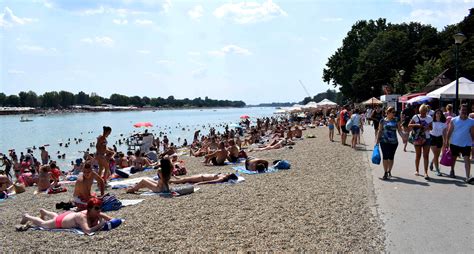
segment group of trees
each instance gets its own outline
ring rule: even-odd
[[[425,85],[444,70],[455,66],[455,47],[453,37],[456,33],[461,32],[467,37],[466,41],[459,46],[459,65],[460,75],[470,79],[474,78],[474,17],[474,9],[470,9],[470,14],[457,24],[447,26],[440,32],[430,25],[423,25],[419,23],[409,23],[395,24],[387,23],[385,19],[371,20],[364,20],[356,22],[343,40],[343,45],[329,58],[323,73],[323,80],[335,86],[339,86],[342,95],[355,102],[359,102],[382,93],[382,86],[387,85],[393,86],[395,92],[401,94],[419,89]]]
[[[143,97],[135,96],[129,97],[125,95],[116,94],[112,94],[109,98],[105,98],[93,93],[89,95],[83,92],[82,91],[76,94],[65,91],[55,92],[47,92],[42,95],[38,95],[32,91],[21,92],[17,95],[7,95],[3,93],[0,93],[0,106],[17,107],[52,108],[68,108],[73,105],[83,105],[98,106],[104,104],[110,104],[116,106],[131,106],[142,107],[146,106],[159,107],[244,107],[246,104],[242,101],[216,100],[205,97],[205,99],[201,99],[200,97],[193,99],[175,99],[172,95],[165,99],[160,97],[156,98]]]

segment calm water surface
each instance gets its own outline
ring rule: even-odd
[[[195,130],[201,129],[204,134],[208,133],[209,126],[216,126],[216,129],[221,130],[218,125],[225,123],[238,123],[241,115],[249,115],[251,119],[264,116],[271,116],[275,108],[248,108],[173,110],[118,112],[81,113],[61,114],[53,114],[44,116],[34,115],[27,116],[32,122],[20,122],[20,115],[6,116],[0,116],[0,153],[8,153],[8,149],[15,149],[19,157],[21,151],[25,152],[28,147],[50,144],[46,148],[49,152],[53,160],[57,160],[63,170],[68,168],[71,161],[82,156],[82,152],[88,148],[95,152],[95,147],[90,148],[90,143],[95,141],[102,131],[102,125],[112,126],[112,133],[108,139],[110,148],[119,139],[144,130],[140,128],[134,128],[133,124],[139,122],[151,122],[154,126],[148,129],[153,133],[166,132],[171,142],[177,143],[177,138],[181,138],[180,145],[185,138],[191,142]],[[65,160],[57,159],[57,151],[67,154]],[[59,146],[60,142],[65,143],[71,138],[71,143],[69,147]],[[82,138],[83,142],[76,144],[73,138]],[[38,149],[34,151],[35,157],[40,158]],[[126,146],[118,147],[120,151],[126,151]]]

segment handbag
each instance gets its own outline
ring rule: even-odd
[[[351,117],[347,122],[346,125],[347,126],[345,126],[347,131],[351,130],[351,129],[353,125],[353,122]]]
[[[410,133],[408,140],[411,144],[416,145],[424,145],[425,141],[426,143],[425,133],[421,131],[421,128],[416,128],[418,129],[413,129]],[[421,121],[421,119],[417,116],[419,120],[420,123]]]
[[[376,144],[374,147],[372,155],[372,158],[371,159],[373,164],[379,165],[381,161],[381,157],[379,148],[379,144]]]
[[[452,154],[449,148],[445,148],[442,153],[442,154],[440,162],[441,165],[448,166],[448,167],[452,166],[455,159],[456,158],[453,158]]]

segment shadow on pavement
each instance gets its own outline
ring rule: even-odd
[[[388,180],[383,180],[382,178],[378,178],[381,180],[387,182],[398,182],[407,184],[411,184],[425,186],[429,186],[429,183],[427,182],[422,182],[411,179],[402,178],[402,177],[393,176]]]
[[[462,180],[455,179],[449,178],[444,179],[438,178],[431,178],[430,182],[438,184],[448,184],[453,185],[453,184],[459,187],[467,187],[467,184]]]

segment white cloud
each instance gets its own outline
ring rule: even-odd
[[[145,26],[154,24],[153,23],[153,21],[144,19],[137,19],[136,21],[135,19],[135,24]]]
[[[318,37],[321,38],[319,39],[323,41],[327,41],[330,40],[326,37],[322,36]]]
[[[89,44],[96,44],[107,47],[111,47],[115,45],[115,41],[109,37],[105,36],[97,36],[93,38],[86,37],[88,38],[83,38],[82,37],[81,42]]]
[[[327,23],[332,22],[338,22],[343,21],[343,18],[338,17],[334,17],[332,18],[323,18],[322,21],[325,22],[329,22]]]
[[[164,0],[162,4],[162,8],[164,13],[170,12],[169,11],[171,8],[172,7],[171,0]]]
[[[213,56],[217,56],[222,57],[227,55],[230,54],[247,55],[247,56],[252,54],[248,49],[242,48],[238,46],[234,45],[227,45],[225,46],[219,50],[217,50],[209,51],[208,53]]]
[[[228,3],[221,6],[216,9],[213,14],[218,18],[227,18],[238,24],[248,24],[266,21],[270,20],[276,17],[285,16],[289,16],[281,7],[276,4],[271,1],[273,0],[268,0],[262,4],[255,2],[250,2]]]
[[[163,65],[169,65],[174,64],[174,61],[168,60],[157,60],[156,63]]]
[[[163,12],[168,12],[172,6],[170,0],[84,0],[80,1],[74,0],[35,0],[43,3],[48,8],[59,9],[69,11],[81,15],[117,14],[123,17],[124,15]]]
[[[424,9],[416,9],[412,11],[406,21],[412,21],[419,22],[425,24],[430,24],[434,25],[439,24],[444,24],[446,23],[451,24],[459,22],[468,14],[469,10],[464,8],[452,8],[450,9],[445,9],[441,11],[440,10]]]
[[[21,18],[15,15],[12,10],[8,7],[6,7],[5,6],[4,11],[1,15],[0,13],[0,27],[10,27],[14,25],[24,25],[32,22],[37,21],[37,20],[29,18]]]
[[[204,10],[202,6],[200,5],[198,5],[192,8],[192,9],[188,11],[188,15],[191,19],[195,20],[199,20],[203,15]]]
[[[35,45],[23,45],[16,47],[21,51],[26,51],[43,52],[47,50],[43,47]]]
[[[152,52],[148,50],[137,50],[138,53],[143,54],[149,54]]]
[[[25,72],[20,70],[10,69],[8,70],[8,74],[14,75],[18,75],[25,74]]]
[[[188,55],[193,56],[199,56],[202,54],[200,52],[194,51],[190,51],[189,50]]]
[[[113,23],[117,24],[118,25],[124,25],[128,24],[128,20],[126,19],[113,19]]]
[[[196,69],[191,72],[191,75],[195,78],[203,78],[207,76],[207,68],[205,67],[201,67],[197,69]]]

